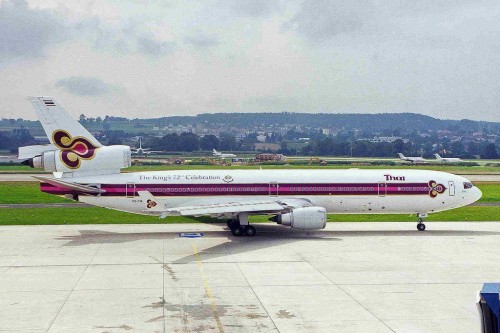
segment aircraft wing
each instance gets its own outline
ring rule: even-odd
[[[32,176],[35,178],[43,182],[48,183],[55,186],[63,187],[80,192],[88,194],[96,195],[107,192],[104,190],[102,190],[98,188],[93,187],[75,183],[63,181],[59,179],[45,177],[37,176]]]
[[[144,199],[147,211],[152,211],[161,212],[163,216],[173,215],[182,216],[220,215],[230,213],[239,213],[243,212],[254,213],[280,213],[288,211],[295,208],[312,206],[311,202],[306,199],[298,199],[270,198],[267,200],[242,200],[236,201],[230,198],[210,204],[203,202],[190,201],[190,205],[175,207],[167,207],[158,203],[158,200],[148,191],[138,191],[139,196]]]
[[[273,201],[249,201],[247,202],[231,202],[215,204],[178,207],[167,209],[167,212],[173,215],[191,216],[196,215],[212,215],[228,213],[247,212],[272,212],[281,211],[285,208],[277,202]]]

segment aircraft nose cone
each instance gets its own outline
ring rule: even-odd
[[[482,192],[478,187],[474,187],[474,192],[473,194],[474,202],[478,201],[482,196]]]

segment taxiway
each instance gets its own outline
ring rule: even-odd
[[[0,328],[10,332],[205,332],[471,332],[479,331],[479,319],[475,305],[476,293],[484,282],[498,282],[500,275],[500,224],[487,222],[468,223],[428,222],[428,231],[418,233],[413,223],[329,223],[324,231],[300,232],[272,224],[257,224],[258,234],[255,238],[233,238],[223,225],[186,224],[146,225],[5,226],[0,228]],[[181,232],[197,232],[204,234],[198,238],[180,237]]]

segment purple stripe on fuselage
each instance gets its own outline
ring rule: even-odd
[[[267,183],[261,184],[136,184],[135,189],[129,185],[121,184],[102,184],[100,188],[106,191],[102,196],[132,196],[137,195],[137,191],[148,191],[157,196],[196,196],[219,195],[243,195],[247,196],[258,195],[360,195],[413,195],[428,194],[430,189],[428,183],[386,183],[382,184],[374,183],[358,183],[302,184],[279,184],[278,189]],[[74,190],[68,189],[60,186],[56,186],[46,183],[41,183],[41,191],[59,195],[66,194],[77,194]]]

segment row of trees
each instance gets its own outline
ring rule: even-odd
[[[179,135],[175,133],[168,134],[162,137],[149,137],[144,140],[143,146],[154,150],[173,151],[185,151],[190,152],[200,150],[210,150],[215,149],[227,151],[246,150],[253,150],[253,147],[245,141],[237,141],[235,137],[229,134],[223,135],[219,139],[214,135],[206,135],[202,137],[190,132],[186,132]]]
[[[434,153],[443,151],[451,152],[453,156],[468,158],[474,158],[478,155],[485,159],[493,159],[500,158],[496,144],[492,143],[456,142],[443,141],[438,144],[432,144],[431,140],[416,138],[415,142],[399,140],[391,142],[373,142],[361,140],[353,140],[340,135],[335,137],[318,136],[300,149],[289,147],[288,141],[272,140],[277,143],[281,143],[281,148],[279,152],[288,155],[325,156],[383,157],[393,157],[400,152],[408,156],[422,156],[428,158]],[[214,135],[206,135],[201,137],[194,133],[186,132],[179,134],[173,133],[160,137],[150,136],[144,138],[143,147],[155,150],[183,152],[191,152],[201,150],[210,150],[215,149],[225,151],[254,151],[255,138],[249,137],[239,141],[231,134],[224,134],[219,138]],[[0,149],[15,152],[19,146],[36,144],[34,139],[29,130],[21,128],[8,132],[0,132]],[[121,130],[109,130],[103,132],[99,140],[108,144],[122,144],[131,135]]]
[[[417,144],[410,141],[406,142],[400,139],[392,142],[373,142],[361,140],[353,141],[346,141],[337,138],[327,137],[321,139],[313,140],[300,151],[301,155],[335,156],[374,157],[394,157],[398,153],[402,153],[407,156],[422,156],[426,158],[432,158],[434,153],[439,153],[448,152],[446,155],[456,156],[466,158],[476,158],[477,155],[484,159],[495,159],[500,157],[497,151],[497,146],[493,143],[470,143],[466,144],[459,142],[442,142],[438,145],[427,141]],[[294,153],[289,149],[283,149],[283,153]]]
[[[0,131],[0,149],[9,151],[12,153],[17,153],[18,147],[23,146],[36,144],[35,143],[34,137],[30,134],[29,130],[21,128],[22,129],[15,129],[12,131]]]
[[[396,157],[398,152],[410,156],[423,156],[427,158],[433,157],[433,153],[445,151],[453,152],[453,156],[458,156],[468,158],[474,158],[479,155],[483,158],[490,159],[499,158],[495,143],[467,144],[468,152],[462,144],[443,142],[437,145],[424,141],[418,144],[409,141],[405,143],[402,139],[391,142],[373,142],[361,140],[349,141],[342,137],[335,138],[323,136],[312,140],[300,150],[290,147],[287,141],[281,141],[281,148],[278,152],[287,155],[326,156],[382,157]],[[187,151],[210,150],[215,149],[225,151],[236,151],[241,150],[250,151],[254,150],[254,141],[250,136],[244,140],[238,141],[230,134],[223,135],[219,138],[214,135],[206,135],[202,137],[190,132],[186,132],[179,135],[175,133],[168,134],[162,137],[149,137],[144,140],[143,146],[154,150],[173,151]]]

